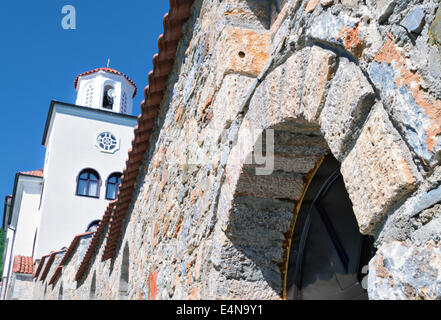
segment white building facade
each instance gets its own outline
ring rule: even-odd
[[[5,200],[5,208],[3,225],[6,235],[3,256],[4,267],[3,268],[1,297],[17,298],[18,295],[31,297],[31,292],[22,292],[20,293],[13,289],[14,285],[10,285],[19,282],[14,275],[14,271],[20,271],[14,263],[17,257],[32,257],[34,248],[33,245],[33,235],[37,227],[38,219],[38,215],[37,210],[40,197],[43,177],[42,176],[42,171],[38,170],[31,172],[21,172],[16,174],[14,185],[14,196],[8,196]],[[18,272],[21,273],[21,278],[25,277],[29,277],[30,273]]]
[[[19,298],[10,285],[14,270],[20,270],[19,266],[12,267],[17,256],[31,257],[35,263],[43,256],[67,246],[75,235],[84,231],[98,222],[110,201],[116,198],[122,173],[137,123],[137,118],[131,115],[136,86],[128,77],[115,70],[107,68],[100,68],[79,75],[74,82],[77,93],[76,105],[52,101],[47,118],[42,144],[46,149],[44,166],[40,177],[22,173],[17,175],[13,195],[5,200],[10,202],[9,207],[5,202],[5,219],[4,228],[7,233],[7,243],[5,247],[2,298]]]

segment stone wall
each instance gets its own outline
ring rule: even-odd
[[[286,295],[286,277],[289,250],[296,217],[310,182],[325,155],[330,151],[341,163],[341,170],[361,232],[375,236],[377,253],[369,265],[368,292],[371,299],[441,299],[440,223],[441,179],[440,157],[441,153],[441,65],[439,41],[439,1],[393,0],[366,1],[348,0],[271,1],[255,0],[194,1],[191,18],[186,23],[164,96],[138,177],[132,203],[125,217],[115,256],[102,262],[101,258],[106,245],[106,231],[102,234],[86,271],[78,282],[73,275],[79,264],[72,260],[63,270],[58,282],[72,291],[65,298],[88,299],[92,296],[101,299],[283,299]],[[274,145],[274,159],[259,159],[259,148],[269,151],[270,145]],[[258,174],[269,163],[273,169],[264,174]]]
[[[26,274],[13,273],[11,281],[11,289],[8,293],[7,298],[9,300],[32,300],[34,297],[33,292],[33,288],[32,275]]]

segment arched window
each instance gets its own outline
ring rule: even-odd
[[[101,220],[95,220],[91,222],[88,226],[86,230],[86,232],[95,232],[98,227],[99,224]]]
[[[81,172],[78,178],[77,193],[77,195],[81,196],[85,196],[98,198],[99,196],[100,179],[98,173],[94,170],[90,169],[86,169]]]
[[[106,199],[111,200],[112,200],[116,199],[118,191],[119,191],[119,186],[121,183],[121,178],[122,174],[120,173],[114,173],[109,176],[109,177],[107,181],[106,192]]]
[[[116,96],[114,87],[110,85],[106,85],[104,88],[103,103],[103,108],[112,110],[113,109],[114,101]]]

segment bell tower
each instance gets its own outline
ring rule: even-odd
[[[133,99],[137,93],[137,88],[133,81],[119,71],[109,68],[99,68],[78,75],[75,81],[75,88],[77,91],[76,105],[82,106],[125,114],[132,115]]]

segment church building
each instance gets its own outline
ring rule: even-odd
[[[99,68],[79,75],[75,80],[75,86],[77,97],[75,104],[53,101],[50,105],[43,135],[42,144],[46,149],[43,169],[30,172],[17,173],[12,196],[6,197],[3,226],[7,234],[5,253],[5,266],[2,278],[3,285],[1,298],[11,298],[26,295],[23,291],[32,280],[33,262],[40,260],[43,255],[53,251],[65,251],[74,235],[96,227],[108,203],[117,197],[122,173],[133,136],[133,129],[137,123],[136,118],[132,114],[133,99],[138,89],[132,80],[118,71],[108,68]]]

